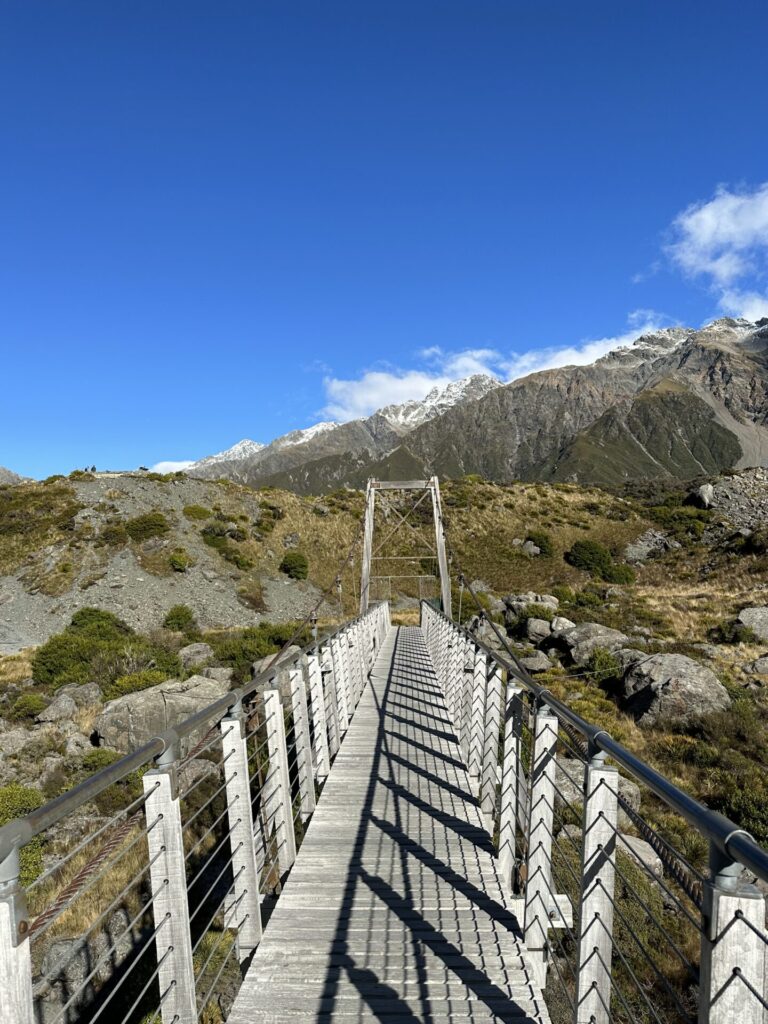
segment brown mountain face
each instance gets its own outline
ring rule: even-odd
[[[613,485],[634,479],[684,479],[733,467],[768,465],[768,324],[722,319],[696,331],[678,327],[642,337],[631,346],[608,354],[591,365],[545,370],[460,402],[411,429],[395,429],[385,421],[376,428],[370,420],[346,424],[301,446],[272,452],[232,467],[219,463],[216,475],[227,475],[255,486],[278,485],[303,493],[321,493],[339,485],[360,486],[369,475],[392,479],[433,474],[451,478],[472,473],[497,481],[549,479]]]

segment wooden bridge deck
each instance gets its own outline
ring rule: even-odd
[[[228,1019],[230,1024],[295,1024],[305,1022],[479,1022],[503,1021],[545,1024],[550,1020],[526,960],[517,920],[505,905],[492,851],[420,629],[391,629],[336,760],[295,863]]]

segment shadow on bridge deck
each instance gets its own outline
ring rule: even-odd
[[[245,979],[229,1019],[230,1024],[350,1021],[417,1022],[547,1022],[549,1018],[526,961],[518,921],[506,907],[494,861],[491,840],[484,827],[438,683],[419,627],[391,630],[337,757],[296,862]]]

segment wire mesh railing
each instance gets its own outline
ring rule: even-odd
[[[768,1019],[768,933],[764,892],[768,876],[768,853],[735,823],[706,808],[535,683],[509,650],[505,658],[426,603],[422,603],[421,624],[488,829],[495,839],[500,874],[524,936],[530,967],[543,992],[553,1024],[689,1024],[693,1022],[765,1024]],[[696,865],[654,823],[658,806],[677,816],[709,846],[708,869]]]
[[[298,850],[334,754],[360,699],[377,651],[389,627],[389,607],[380,604],[320,642],[276,662],[241,689],[234,690],[125,757],[106,765],[78,786],[25,817],[0,827],[0,987],[3,1024],[152,1024],[222,1024]]]

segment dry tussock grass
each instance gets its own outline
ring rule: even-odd
[[[31,677],[32,668],[31,661],[35,648],[28,648],[16,654],[4,656],[0,656],[0,685],[12,685],[17,684]]]

